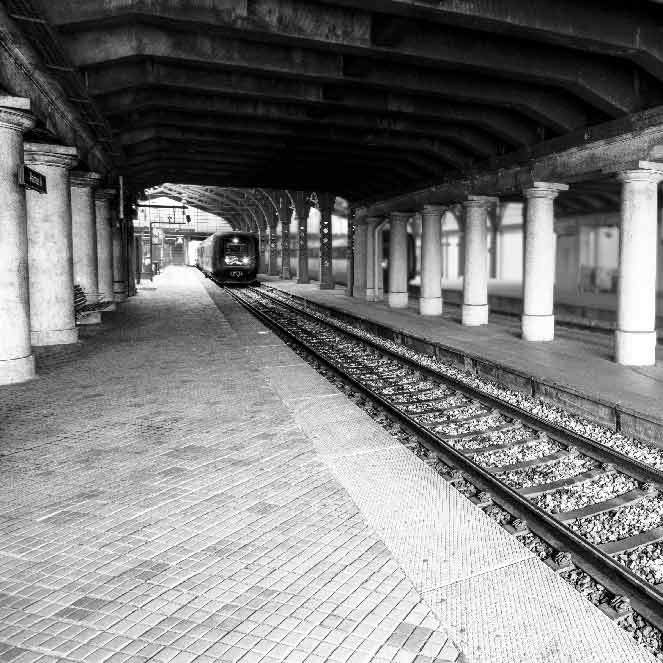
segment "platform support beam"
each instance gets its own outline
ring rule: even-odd
[[[102,300],[111,302],[105,310],[110,311],[115,310],[116,306],[113,300],[113,261],[111,200],[116,196],[116,190],[109,188],[96,190],[95,195],[95,210],[97,237],[98,271],[98,287]],[[187,257],[185,250],[185,262]]]
[[[462,311],[462,324],[466,326],[477,326],[487,324],[488,320],[488,298],[487,285],[488,281],[487,230],[487,221],[488,209],[497,203],[497,198],[485,196],[470,196],[463,203],[465,213],[464,250],[463,300]]]
[[[279,274],[277,259],[278,261],[278,241],[277,230],[279,218],[275,209],[270,219],[269,226],[269,249],[268,272],[269,276],[278,276]]]
[[[389,283],[388,304],[390,308],[408,308],[408,268],[407,223],[412,214],[408,212],[391,212],[390,217],[389,250]]]
[[[280,275],[282,280],[290,280],[292,276],[291,272],[290,253],[290,228],[292,217],[292,211],[288,204],[288,198],[286,193],[282,191],[279,201],[279,216],[281,224],[281,273]]]
[[[298,265],[297,284],[308,284],[310,281],[308,259],[308,221],[310,210],[310,204],[309,197],[303,192],[295,192],[295,212],[297,220],[298,234]]]
[[[97,243],[94,190],[98,185],[102,175],[92,172],[73,171],[71,175],[71,199],[74,281],[81,287],[90,301],[90,296],[94,296],[98,291],[98,266]],[[79,320],[79,324],[95,324],[101,322],[101,312],[95,311],[85,315]]]
[[[656,312],[657,223],[658,184],[663,178],[663,163],[660,169],[642,169],[624,170],[617,176],[622,183],[618,292],[617,328],[615,334],[615,359],[618,364],[643,366],[655,364],[656,332],[655,326]]]
[[[27,219],[25,193],[19,182],[17,175],[23,163],[23,133],[34,126],[35,121],[29,110],[28,99],[16,98],[16,107],[0,107],[0,217],[0,385],[22,382],[34,378],[35,366],[30,337],[30,307],[29,303]]]
[[[333,194],[325,193],[320,195],[319,199],[320,209],[320,289],[334,289],[335,285],[333,272],[332,231],[332,215],[334,207],[335,197]]]
[[[422,218],[421,259],[421,279],[419,305],[419,314],[424,315],[441,315],[443,306],[442,301],[441,278],[441,218],[446,208],[439,206],[427,205],[423,207]]]
[[[72,225],[69,170],[78,162],[77,148],[55,144],[25,143],[24,156],[27,165],[46,177],[47,193],[40,193],[34,190],[26,190],[30,295],[31,341],[33,346],[62,345],[76,343],[78,338],[74,311]]]
[[[568,190],[568,185],[548,182],[535,182],[523,191],[526,201],[523,292],[522,338],[527,341],[542,342],[554,340],[554,288],[555,266],[554,217],[554,201],[560,192]]]

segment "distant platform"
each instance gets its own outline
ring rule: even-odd
[[[539,395],[622,432],[660,444],[663,439],[663,347],[657,347],[657,365],[652,367],[622,367],[613,362],[613,339],[610,333],[557,326],[555,340],[547,343],[532,343],[521,340],[518,319],[511,316],[492,315],[488,325],[481,327],[463,327],[460,323],[460,308],[448,305],[442,317],[423,317],[418,314],[416,300],[412,297],[408,309],[390,309],[385,302],[367,302],[346,296],[343,288],[320,290],[317,284],[301,285],[268,277],[261,277],[267,284],[345,316],[350,316],[355,323],[430,353],[436,352],[462,366],[526,393]]]

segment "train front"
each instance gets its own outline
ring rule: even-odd
[[[258,236],[248,233],[224,233],[218,237],[218,257],[215,276],[227,284],[243,284],[255,282],[258,271]]]

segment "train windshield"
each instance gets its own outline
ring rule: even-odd
[[[237,237],[234,237],[226,240],[224,244],[224,253],[225,263],[229,265],[246,265],[250,263],[253,258],[252,244],[245,239]]]

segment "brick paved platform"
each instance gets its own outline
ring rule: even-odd
[[[663,436],[663,346],[658,348],[660,360],[654,367],[620,367],[612,361],[612,338],[604,334],[587,331],[561,330],[554,341],[546,343],[530,343],[522,340],[517,322],[494,316],[487,326],[469,328],[461,326],[459,310],[456,306],[448,307],[442,317],[423,317],[418,314],[414,300],[408,309],[392,310],[383,302],[366,302],[346,296],[343,289],[320,290],[317,284],[299,285],[294,282],[261,277],[266,283],[335,313],[339,317],[348,316],[353,322],[384,336],[391,337],[427,352],[437,351],[438,355],[516,389],[545,398],[627,434],[662,444]]]
[[[225,295],[188,268],[172,268],[155,280],[156,290],[144,290],[83,339],[80,347],[40,357],[40,378],[24,385],[0,388],[0,660],[20,663],[66,661],[162,663],[369,661],[403,663],[460,662],[459,647],[471,663],[528,662],[641,662],[653,660],[631,639],[464,498]]]

